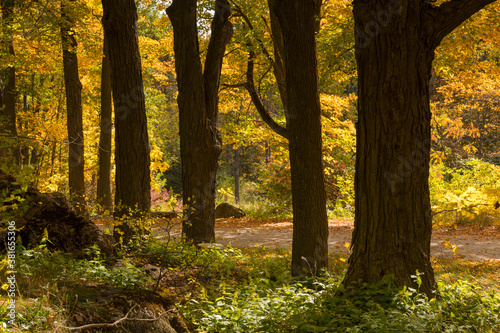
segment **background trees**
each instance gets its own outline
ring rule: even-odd
[[[16,78],[15,57],[13,25],[14,12],[16,3],[14,0],[1,1],[2,31],[5,38],[1,46],[4,54],[11,64],[2,69],[1,75],[0,98],[0,117],[2,124],[0,127],[0,134],[3,143],[0,147],[0,156],[3,160],[4,167],[10,167],[21,164],[20,150],[18,145],[17,114],[16,109],[17,97]]]
[[[113,200],[111,188],[111,167],[112,145],[112,96],[111,73],[107,38],[104,35],[103,42],[103,51],[101,75],[101,90],[100,131],[99,148],[98,152],[99,156],[99,165],[96,194],[96,200],[98,204],[102,206],[102,211],[111,213]]]

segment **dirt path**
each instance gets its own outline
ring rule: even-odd
[[[473,261],[484,260],[500,260],[500,226],[480,227],[461,226],[456,228],[449,228],[441,227],[434,230],[431,241],[431,255],[438,258],[466,258]],[[262,246],[274,248],[291,248],[292,238],[292,224],[290,219],[257,219],[244,218],[240,219],[217,219],[216,224],[216,239],[218,243],[235,247],[255,247]],[[329,224],[329,252],[334,253],[349,254],[345,244],[350,242],[353,228],[352,220],[330,219]],[[179,240],[181,232],[181,222],[179,218],[171,221],[170,236]],[[168,236],[164,221],[160,221],[153,227],[153,233],[159,238],[164,238]],[[110,224],[111,220],[101,221],[95,223],[103,229]],[[453,244],[458,250],[455,256],[451,246],[445,247],[445,243]]]
[[[476,261],[481,260],[500,260],[500,229],[497,225],[492,227],[477,227],[439,228],[433,231],[431,243],[431,255],[435,257],[446,258],[458,257]],[[264,246],[274,248],[291,248],[292,238],[292,225],[291,220],[280,220],[276,219],[262,220],[243,218],[245,219],[217,219],[216,224],[216,238],[218,243],[225,245],[230,244],[234,247],[245,247]],[[329,239],[329,252],[334,253],[341,253],[349,255],[345,243],[350,243],[353,228],[351,220],[330,220],[329,225],[330,234]],[[180,237],[180,221],[175,221],[170,235],[174,237]],[[459,249],[455,256],[452,248],[443,245],[447,242],[454,245]],[[164,229],[160,227],[156,230]]]

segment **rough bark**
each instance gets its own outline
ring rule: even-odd
[[[103,24],[109,47],[109,57],[111,72],[112,91],[115,114],[115,157],[116,173],[115,182],[116,186],[114,216],[136,215],[150,210],[150,152],[148,136],[146,111],[137,30],[137,9],[133,0],[103,1]],[[134,231],[126,230],[127,235]]]
[[[76,50],[77,46],[77,42],[74,33],[75,25],[74,18],[72,18],[68,6],[76,0],[61,1],[61,16],[62,20],[60,28],[62,40],[64,77],[66,95],[67,117],[67,124],[69,147],[68,164],[69,162],[69,189],[70,199],[77,212],[81,213],[85,213],[86,209],[84,167],[84,144],[81,95],[82,87],[78,72],[78,62]]]
[[[443,37],[476,11],[492,0],[454,0],[436,8],[425,2],[405,0],[386,2],[378,0],[363,1],[355,0],[353,9],[356,33],[356,55],[359,87],[355,187],[355,218],[352,245],[352,253],[344,283],[348,287],[355,287],[358,282],[375,282],[387,275],[393,275],[396,284],[417,287],[413,274],[422,273],[420,290],[430,296],[435,295],[436,285],[430,259],[430,241],[432,229],[430,200],[428,183],[430,152],[430,129],[429,82],[434,51]]]
[[[0,125],[0,134],[2,143],[0,147],[0,157],[6,160],[1,163],[8,168],[21,164],[21,158],[19,146],[17,139],[18,135],[16,117],[16,101],[17,97],[16,82],[16,69],[14,65],[10,65],[4,70],[3,70],[0,89],[0,116],[1,120]],[[5,33],[3,45],[7,50],[7,52],[12,59],[8,62],[13,62],[15,56],[15,52],[13,40],[13,34],[11,30],[11,24],[12,16],[15,5],[15,0],[3,0],[1,4],[2,20],[2,24],[5,28]]]
[[[96,201],[101,205],[103,211],[111,212],[112,206],[111,183],[111,166],[112,122],[112,95],[111,78],[107,37],[104,35],[103,50],[103,54],[101,80],[101,103],[100,126],[99,157],[99,171],[97,185]]]
[[[215,205],[215,181],[218,157],[221,151],[221,139],[217,131],[218,94],[220,74],[225,48],[232,35],[232,25],[228,19],[231,11],[229,3],[225,0],[215,0],[215,13],[212,25],[212,32],[208,47],[205,68],[203,73],[199,51],[196,14],[196,0],[190,0],[184,1],[174,0],[167,10],[168,15],[174,28],[174,41],[175,63],[178,87],[179,127],[181,151],[184,211],[183,235],[188,241],[196,243],[213,241],[215,237],[215,219],[214,215]]]
[[[283,38],[288,114],[289,151],[291,168],[293,221],[292,266],[292,275],[299,275],[305,273],[316,274],[319,268],[327,268],[328,260],[328,225],[326,209],[326,198],[322,160],[321,115],[318,85],[315,34],[316,17],[317,7],[321,5],[321,1],[311,0],[296,0],[290,1],[276,0],[274,9],[279,21]]]

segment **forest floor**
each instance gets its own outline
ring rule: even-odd
[[[460,258],[474,261],[485,260],[500,261],[500,226],[472,226],[454,225],[437,227],[433,231],[431,242],[431,256],[438,258]],[[292,219],[257,219],[247,218],[231,219],[216,219],[216,242],[237,248],[252,247],[285,248],[291,248],[292,238]],[[350,242],[353,229],[353,219],[329,219],[329,253],[349,254],[347,248]],[[170,237],[179,239],[181,232],[181,219],[175,219],[170,222]],[[169,237],[165,223],[158,221],[152,231],[160,238]]]

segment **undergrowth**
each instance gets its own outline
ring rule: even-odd
[[[320,276],[297,280],[291,277],[289,271],[291,250],[262,248],[239,249],[199,248],[177,242],[166,243],[155,239],[141,239],[124,248],[119,259],[114,262],[105,261],[96,247],[87,250],[87,259],[76,259],[67,254],[49,252],[44,246],[29,251],[18,244],[17,263],[17,321],[19,330],[32,332],[55,331],[66,322],[67,308],[66,290],[75,284],[103,284],[123,287],[152,289],[175,301],[184,317],[196,327],[199,332],[498,332],[500,328],[500,298],[498,294],[498,274],[500,262],[474,262],[463,260],[437,260],[434,264],[439,285],[439,299],[430,299],[410,288],[396,288],[388,278],[377,285],[363,285],[355,292],[347,293],[340,284],[347,266],[345,255],[330,255],[330,268]],[[162,269],[160,276],[153,280],[140,269],[144,264],[152,264]],[[7,320],[6,295],[0,298],[0,320],[5,330]]]
[[[70,254],[58,252],[51,252],[42,244],[36,249],[25,249],[19,241],[16,246],[16,269],[15,273],[16,295],[15,299],[16,325],[15,329],[9,326],[8,307],[10,299],[4,292],[0,298],[0,331],[13,331],[44,332],[64,332],[60,327],[66,322],[65,316],[68,302],[65,293],[72,285],[94,285],[101,284],[127,288],[142,288],[152,281],[128,256],[123,256],[117,260],[109,262],[102,258],[100,251],[97,247],[87,249],[85,259],[76,259]],[[9,286],[6,278],[11,275],[6,256],[0,263],[0,271],[2,278],[2,289],[6,290]]]
[[[332,255],[330,259],[331,267],[325,275],[303,281],[297,281],[290,278],[278,282],[269,277],[263,268],[261,276],[249,276],[235,284],[231,275],[217,281],[218,285],[201,286],[198,293],[189,295],[192,299],[181,305],[181,310],[198,328],[199,332],[397,332],[497,332],[500,328],[500,299],[494,287],[482,289],[480,281],[471,282],[469,274],[464,274],[465,280],[460,279],[461,270],[455,270],[455,261],[441,262],[441,268],[437,271],[440,298],[430,300],[425,296],[410,288],[396,288],[388,279],[376,285],[362,285],[355,293],[346,293],[340,284],[346,264],[342,256]],[[280,271],[288,273],[288,265],[286,261],[277,261],[275,257],[267,257],[265,266],[274,261],[273,275]],[[255,251],[247,254],[255,257]]]

